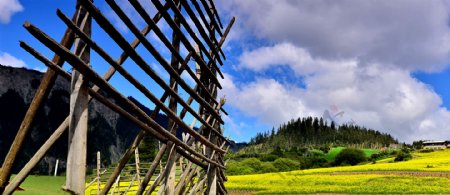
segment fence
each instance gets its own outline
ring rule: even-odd
[[[226,194],[223,156],[227,149],[228,140],[223,136],[223,126],[222,114],[227,114],[223,108],[225,97],[218,99],[217,94],[222,87],[217,76],[223,77],[220,68],[226,58],[221,48],[234,22],[234,16],[230,21],[224,31],[222,23],[213,0],[186,1],[172,0],[161,2],[157,0],[151,1],[157,12],[152,18],[148,12],[138,0],[128,0],[132,8],[145,23],[145,28],[139,30],[136,24],[114,0],[105,0],[111,9],[135,37],[130,44],[127,40],[98,8],[89,0],[78,0],[75,12],[71,20],[58,9],[56,14],[68,26],[62,40],[58,42],[37,27],[26,21],[24,26],[27,31],[55,54],[52,61],[22,40],[19,45],[49,68],[44,76],[4,162],[0,176],[0,193],[9,194],[23,182],[32,169],[45,155],[50,148],[67,128],[69,132],[69,147],[68,152],[65,190],[74,194],[85,194],[86,150],[88,104],[93,98],[137,125],[141,130],[103,184],[99,194],[106,194],[114,189],[115,183],[144,136],[153,136],[162,143],[158,153],[144,173],[134,174],[139,184],[136,194],[150,194],[158,188],[158,193],[173,194],[189,193]],[[37,110],[46,98],[55,81],[57,75],[71,81],[70,113],[67,117],[9,184],[11,169],[27,135]],[[153,113],[148,115],[108,82],[116,72],[155,105]],[[92,28],[99,26],[113,43],[124,52],[115,60],[106,48],[102,48],[99,40],[94,40],[91,36]],[[152,84],[144,83],[122,64],[128,59],[152,80]],[[148,37],[151,32],[162,44],[164,49],[171,53],[170,63],[161,53],[162,47],[156,47]],[[150,66],[149,58],[153,59],[169,75],[170,79],[165,79]],[[164,127],[155,122],[155,116],[161,111],[169,117],[169,124]],[[101,77],[94,67],[98,66],[103,62],[111,67]],[[103,60],[91,62],[91,52],[95,52]],[[64,63],[69,64],[73,69],[70,74],[61,67]],[[181,76],[185,71],[193,81],[193,85]],[[176,137],[175,133],[180,127],[184,134],[182,139]],[[153,92],[155,88],[163,90],[163,94],[159,97]],[[169,27],[169,31],[162,29],[158,24],[162,22]],[[185,92],[189,96],[186,101],[180,92]],[[188,114],[193,120],[189,124],[186,119]],[[199,129],[194,128],[197,123],[201,124]],[[163,156],[167,156],[167,161],[162,161]],[[183,52],[182,47],[188,52]]]

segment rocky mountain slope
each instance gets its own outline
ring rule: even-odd
[[[14,68],[0,65],[0,163],[2,163],[15,136],[22,120],[29,106],[40,83],[43,73],[34,70],[30,70],[23,68]],[[107,165],[118,160],[123,152],[133,140],[139,129],[128,121],[112,111],[97,101],[93,100],[89,106],[88,154],[88,164],[95,165],[96,151],[101,151],[103,164]],[[39,147],[51,134],[68,115],[69,111],[69,89],[70,83],[59,77],[56,82],[43,106],[40,108],[32,126],[31,132],[26,139],[24,147],[17,161],[17,165],[14,171],[23,166]],[[41,161],[36,171],[42,173],[51,172],[55,161],[59,159],[64,165],[67,154],[67,144],[68,136],[66,132],[52,148],[45,158]],[[162,124],[166,121],[165,116],[161,115],[157,118]],[[130,98],[142,107],[135,99]],[[151,112],[148,108],[144,110]]]

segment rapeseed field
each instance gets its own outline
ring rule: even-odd
[[[379,161],[375,164],[314,169],[285,172],[249,175],[230,176],[225,184],[228,190],[248,190],[253,191],[258,194],[298,194],[321,193],[369,194],[428,194],[432,193],[445,194],[450,194],[450,149],[428,153],[413,153],[413,159],[408,161],[400,162],[393,162],[393,159],[386,159]]]

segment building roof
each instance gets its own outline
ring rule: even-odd
[[[443,141],[445,140],[438,141],[435,140],[431,141],[424,141],[423,144],[427,144],[440,143],[449,143],[450,141]]]

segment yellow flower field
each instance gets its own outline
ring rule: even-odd
[[[450,149],[442,151],[438,151],[430,153],[413,153],[414,158],[410,161],[393,163],[391,159],[387,159],[377,162],[377,164],[370,164],[355,166],[324,168],[286,172],[235,176],[229,176],[226,185],[227,189],[232,190],[252,190],[256,193],[269,194],[275,194],[284,193],[288,194],[303,193],[345,193],[368,194],[410,194],[439,193],[450,194]]]

